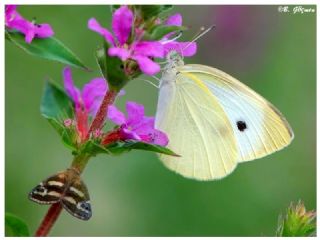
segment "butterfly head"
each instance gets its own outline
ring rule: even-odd
[[[173,50],[168,53],[166,59],[167,57],[167,59],[168,64],[166,65],[170,65],[175,67],[184,65],[183,58],[177,51]]]
[[[161,77],[162,83],[163,84],[168,82],[172,82],[169,80],[173,80],[174,78],[178,73],[178,67],[183,66],[184,64],[182,56],[176,51],[172,50],[167,55],[167,63],[164,68],[162,74],[162,79]]]

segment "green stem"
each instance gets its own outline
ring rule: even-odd
[[[72,162],[71,167],[72,168],[76,169],[79,173],[80,174],[82,173],[88,162],[91,156],[88,154],[83,154],[85,155],[81,155],[75,156]]]

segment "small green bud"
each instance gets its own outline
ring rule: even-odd
[[[314,210],[310,211],[306,211],[305,207],[303,202],[299,201],[296,205],[292,202],[289,207],[285,216],[280,215],[279,219],[278,228],[275,236],[284,237],[291,237],[296,236],[294,237],[309,236],[315,236],[316,230],[316,222],[315,224],[316,213]]]

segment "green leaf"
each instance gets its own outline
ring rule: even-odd
[[[53,127],[61,137],[64,145],[73,151],[75,151],[77,150],[76,143],[76,138],[75,134],[74,129],[67,128],[55,119],[51,118],[47,118],[47,119],[51,126],[53,126]]]
[[[96,52],[96,60],[100,69],[101,73],[105,79],[108,79],[107,70],[107,64],[106,53],[104,48],[99,48]]]
[[[149,151],[155,152],[168,155],[175,156],[180,156],[171,150],[165,147],[159,145],[151,144],[143,142],[131,140],[130,141],[120,142],[121,141],[114,143],[110,144],[105,147],[107,150],[114,154],[117,154],[135,149]]]
[[[98,143],[97,143],[92,140],[88,140],[85,145],[81,149],[79,154],[88,153],[91,155],[95,155],[99,153],[101,153],[110,154],[111,152],[109,151],[103,146]]]
[[[156,25],[151,31],[151,32],[148,38],[151,40],[159,40],[163,38],[163,37],[169,33],[175,32],[178,31],[183,31],[187,29],[186,27],[182,26],[176,26],[160,25]]]
[[[159,153],[178,157],[179,155],[167,148],[159,145],[150,144],[133,140],[124,141],[120,141],[104,146],[98,143],[91,140],[85,144],[81,150],[80,149],[81,154],[86,153],[93,155],[95,155],[101,153],[108,154],[117,155],[134,150],[142,150],[155,152]]]
[[[138,5],[137,8],[141,8],[140,9],[142,13],[142,17],[143,15],[144,20],[147,20],[154,17],[155,18],[160,14],[170,10],[174,7],[171,5]]]
[[[111,12],[112,13],[117,10],[117,9],[121,7],[121,5],[114,4],[110,6]]]
[[[48,121],[58,133],[62,138],[63,143],[69,148],[74,151],[76,150],[76,145],[74,133],[74,130],[66,128],[62,123],[63,120],[69,118],[73,119],[73,103],[63,90],[58,87],[54,82],[48,80],[45,84],[44,94],[43,95],[40,108],[41,113]]]
[[[60,127],[55,123],[60,121],[57,120],[59,119],[68,118],[72,118],[73,108],[73,104],[72,102],[65,92],[52,81],[48,80],[47,80],[45,84],[44,92],[42,98],[40,109],[41,113],[45,118],[49,119],[53,119],[57,122],[50,121],[52,122],[50,122],[56,129]]]
[[[76,140],[75,132],[74,131],[70,129],[64,128],[64,130],[60,135],[65,146],[69,148],[69,149],[73,151],[77,151]]]
[[[48,121],[53,128],[57,131],[59,135],[62,135],[65,129],[65,127],[59,122],[55,119],[51,118],[47,118]]]
[[[5,223],[6,231],[5,235],[8,236],[21,237],[25,237],[30,236],[29,230],[27,225],[23,220],[16,216],[10,213],[5,213]]]
[[[24,35],[18,32],[6,31],[5,35],[7,39],[26,52],[31,55],[43,58],[50,60],[56,61],[72,66],[82,68],[88,70],[88,67],[85,66],[74,53],[61,42],[57,39],[53,37],[47,38],[37,38],[33,39],[32,43],[29,44],[25,42]]]
[[[110,89],[114,90],[119,91],[126,85],[129,80],[128,76],[125,73],[123,69],[123,62],[117,57],[112,57],[107,54],[109,47],[107,43],[105,41],[104,46],[104,47],[97,50],[96,53],[96,59],[99,66],[102,74],[108,82]]]

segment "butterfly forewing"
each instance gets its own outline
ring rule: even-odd
[[[50,177],[43,181],[33,189],[32,190],[29,194],[29,199],[40,204],[50,204],[55,203],[60,201],[62,195],[65,190],[66,183],[67,181],[67,177],[65,173],[64,172],[60,172],[60,173],[54,175]]]
[[[62,199],[61,198],[61,202],[64,208],[72,215],[78,218],[83,220],[87,220],[91,218],[92,214],[90,202],[90,199],[86,185],[81,181],[80,177],[74,179],[70,185],[66,190]]]
[[[238,161],[242,162],[260,158],[279,150],[288,145],[293,140],[293,133],[289,124],[280,112],[270,103],[251,89],[231,76],[217,69],[200,65],[186,65],[182,71],[189,72],[185,74],[193,75],[202,80],[208,89],[216,96],[227,115],[232,125],[234,134],[237,140],[238,146]]]

